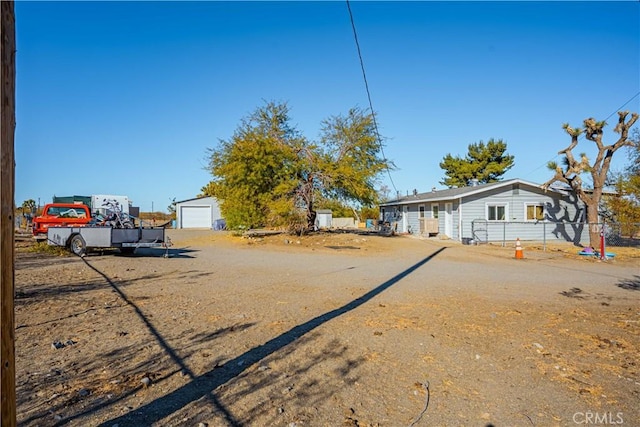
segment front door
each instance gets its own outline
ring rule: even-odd
[[[408,206],[404,205],[406,206],[403,206],[402,221],[401,231],[402,233],[406,233],[408,230]]]
[[[444,220],[445,232],[444,234],[450,238],[452,238],[453,228],[453,221],[452,208],[453,204],[449,202],[450,203],[445,203],[445,216]]]

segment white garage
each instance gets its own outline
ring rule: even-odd
[[[176,224],[177,228],[205,228],[212,229],[215,222],[221,219],[221,215],[218,203],[216,199],[212,197],[203,197],[176,202]]]

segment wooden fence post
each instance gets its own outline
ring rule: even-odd
[[[13,1],[0,1],[0,47],[1,67],[0,78],[0,408],[1,426],[14,427],[16,422],[15,335],[14,291],[14,217],[15,167],[14,144],[15,120],[15,18]]]

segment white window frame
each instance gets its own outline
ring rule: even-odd
[[[536,222],[543,221],[546,217],[546,204],[542,202],[525,202],[524,205],[524,220],[528,222]],[[541,219],[533,218],[528,218],[528,207],[531,207],[529,206],[538,207],[538,206],[542,207],[542,217]]]
[[[485,217],[487,221],[496,222],[504,222],[508,221],[509,215],[509,204],[507,203],[496,202],[494,203],[486,203],[485,206]],[[504,219],[489,219],[489,212],[490,208],[497,208],[499,207],[503,207],[504,209]],[[497,215],[497,210],[496,213]]]
[[[418,217],[421,218],[426,218],[426,208],[424,204],[422,204],[418,206],[418,210],[419,214]]]
[[[440,218],[439,217],[439,203],[435,203],[431,205],[431,218],[436,219]]]

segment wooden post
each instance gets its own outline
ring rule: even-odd
[[[15,18],[13,1],[0,1],[0,118],[0,414],[2,427],[16,427],[15,335],[14,308],[14,214],[15,168],[14,145],[15,117]]]

